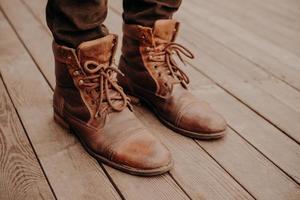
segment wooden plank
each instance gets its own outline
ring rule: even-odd
[[[276,44],[276,42],[284,41],[282,44],[291,50],[296,54],[299,55],[293,48],[299,49],[300,40],[297,36],[300,30],[300,26],[296,19],[276,12],[270,11],[265,8],[266,2],[245,1],[242,5],[240,0],[234,0],[227,2],[220,2],[214,1],[206,2],[202,0],[198,1],[193,1],[194,4],[208,10],[212,11],[216,15],[227,19],[233,22],[255,34],[261,35],[264,39],[269,40]],[[280,39],[278,41],[274,38]],[[276,10],[279,10],[278,6]]]
[[[246,187],[249,192],[254,195],[256,199],[290,199],[295,200],[300,198],[300,190],[299,186],[284,174],[275,166],[253,148],[244,140],[240,138],[231,129],[224,141],[215,141],[214,143],[210,143],[203,141],[198,141],[201,146],[212,156],[234,177],[243,185]]]
[[[200,193],[203,196],[208,197],[212,199],[220,199],[238,197],[248,199],[251,197],[224,171],[204,152],[192,141],[186,144],[186,146],[192,146],[189,148],[192,148],[195,156],[199,154],[203,154],[204,160],[200,159],[199,163],[205,162],[209,167],[205,168],[212,169],[216,173],[215,177],[207,177],[205,171],[199,173],[200,166],[195,165],[190,173],[198,174],[200,184],[195,185],[198,190],[193,190],[191,195],[194,196],[199,197]],[[166,189],[163,184],[156,179],[147,179],[139,178],[137,184],[132,184],[136,178],[128,175],[123,174],[117,171],[107,167],[108,172],[124,196],[139,199],[143,198],[146,195],[153,198],[159,194],[161,194],[161,198],[169,198],[176,199],[180,197],[174,191]],[[172,183],[168,177],[169,176],[164,176],[165,182],[169,184]],[[137,193],[132,191],[137,187],[139,187],[139,191],[144,191]],[[186,170],[183,169],[179,172],[185,176]],[[182,157],[188,157],[187,155],[191,154],[190,152],[186,152]],[[230,187],[225,187],[222,185],[227,184],[232,186]],[[199,80],[208,81],[204,77]],[[214,189],[207,186],[214,185]],[[219,179],[220,180],[225,183],[220,183]],[[208,190],[204,190],[205,187]],[[173,195],[177,195],[173,197]]]
[[[255,0],[258,5],[268,9],[276,13],[278,13],[278,15],[283,16],[289,17],[289,19],[293,19],[296,22],[299,17],[300,14],[299,9],[299,2],[298,0],[294,0],[288,1],[290,0],[285,1],[277,0],[266,0],[263,2],[258,1],[260,0]],[[297,24],[296,25],[297,27]],[[299,25],[298,26],[299,28]]]
[[[33,44],[30,46],[26,46],[31,53],[33,57],[42,57],[46,50],[42,47],[41,49],[39,43],[44,43],[48,46],[52,46],[52,38],[48,36],[50,35],[46,27],[42,25],[36,26],[36,24],[31,22],[35,20],[33,16],[29,14],[25,7],[19,5],[24,5],[20,1],[12,0],[14,1],[0,0],[0,4],[5,13],[8,17],[14,23],[13,25],[15,29],[18,29],[18,34],[22,36],[22,41],[27,42]],[[48,65],[54,66],[54,60],[51,55],[42,60],[34,60],[38,65],[45,76],[49,77],[47,80],[53,85],[55,84],[54,69],[53,67],[48,67]],[[32,51],[32,49],[38,48],[40,49],[37,51]],[[20,16],[22,17],[22,20],[19,20]],[[19,7],[21,9],[15,9]],[[36,29],[37,31],[32,32]],[[23,21],[27,23],[23,23]]]
[[[284,103],[292,109],[300,113],[300,93],[292,88],[287,86],[286,84],[276,79],[272,79],[268,80],[264,80],[253,82],[253,84],[254,84],[265,92],[271,95],[279,100]]]
[[[223,88],[228,91],[247,105],[251,107],[255,111],[267,119],[271,122],[276,126],[285,132],[285,133],[299,142],[300,140],[300,135],[298,134],[300,130],[300,125],[298,122],[300,119],[299,113],[282,102],[265,92],[260,89],[253,84],[244,81],[240,79],[240,77],[234,74],[229,70],[224,67],[224,66],[208,57],[202,60],[203,65],[200,70],[204,72]]]
[[[0,41],[0,69],[9,93],[22,121],[26,131],[52,187],[54,192],[58,199],[93,199],[101,196],[106,199],[120,199],[118,193],[116,192],[105,174],[94,160],[87,156],[85,152],[74,136],[68,134],[55,124],[52,118],[52,92],[40,73],[11,28],[1,13],[0,14],[1,25],[0,30],[1,34]]]
[[[41,199],[55,199],[55,198],[39,164],[37,159],[31,146],[11,102],[0,77],[0,181],[0,199],[20,199],[24,200]]]
[[[215,86],[203,86],[196,91],[197,96],[207,99],[227,120],[230,126],[248,141],[267,157],[299,183],[300,181],[300,146],[283,134],[277,129],[267,122],[258,116],[248,108],[243,105],[243,104]]]
[[[239,0],[236,0],[229,3],[228,2],[200,1],[195,1],[192,3],[196,3],[202,7],[206,10],[210,10],[213,14],[226,19],[250,32],[273,44],[278,47],[286,50],[294,54],[299,57],[300,55],[300,30],[294,30],[299,23],[295,20],[285,19],[284,16],[271,12],[267,12],[263,7],[259,5],[255,5],[252,1],[245,1],[241,7]]]
[[[190,8],[186,9],[184,6],[181,11],[177,16],[185,24],[181,28],[186,30],[181,35],[195,44],[201,44],[194,41],[198,38],[191,37],[191,32],[199,33],[203,33],[209,37],[220,43],[237,54],[240,55],[254,63],[259,67],[267,71],[271,74],[285,81],[299,89],[300,87],[300,76],[298,64],[298,57],[291,55],[281,49],[277,48],[273,49],[274,45],[264,41],[258,40],[246,31],[225,20],[221,18],[214,17],[210,12],[203,10],[197,13]],[[198,19],[197,24],[191,22],[187,19],[192,15]],[[284,63],[289,60],[290,64]],[[200,17],[198,13],[202,13]],[[275,55],[270,55],[271,53]]]
[[[272,56],[274,59],[278,59],[281,63],[285,64],[290,67],[300,70],[299,61],[300,63],[300,57],[291,52],[290,52],[283,48],[279,46],[275,45],[264,38],[260,37],[240,26],[223,17],[221,17],[206,9],[199,6],[199,10],[196,11],[190,4],[183,4],[182,11],[180,14],[191,12],[189,13],[205,20],[213,25],[223,29],[227,31],[233,35],[231,36],[237,38],[235,39],[240,39],[247,42],[252,45],[256,46],[259,49],[265,51],[265,54]],[[295,32],[295,36],[293,37],[297,37]]]
[[[22,2],[35,18],[36,20],[40,22],[40,24],[43,24],[50,36],[52,34],[47,25],[46,20],[46,5],[48,0],[44,0],[38,1],[41,3],[37,3],[36,0],[20,0],[20,2]]]

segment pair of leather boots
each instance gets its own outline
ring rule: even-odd
[[[189,82],[188,76],[179,68],[175,60],[174,55],[183,61],[182,55],[193,59],[192,53],[181,45],[174,42],[180,24],[174,20],[157,20],[153,28],[136,25],[123,25],[123,35],[122,55],[120,59],[119,68],[115,67],[113,58],[117,47],[117,35],[110,34],[102,38],[82,43],[75,49],[70,48],[53,43],[53,48],[55,59],[56,87],[54,93],[53,105],[54,109],[54,118],[59,124],[72,130],[79,139],[86,150],[99,161],[118,169],[131,174],[148,176],[161,174],[171,170],[173,163],[170,153],[166,147],[145,128],[132,112],[129,95],[139,98],[143,102],[153,111],[162,123],[173,130],[186,136],[198,139],[214,139],[222,137],[226,130],[226,121],[206,103],[196,98],[188,91],[187,86]]]

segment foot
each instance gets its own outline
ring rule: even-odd
[[[119,82],[129,94],[139,98],[148,105],[150,109],[154,112],[161,122],[173,130],[186,136],[199,139],[215,139],[224,136],[227,127],[226,122],[222,116],[215,111],[205,102],[195,97],[188,89],[189,78],[180,68],[176,62],[173,55],[177,55],[182,62],[182,56],[186,56],[190,58],[194,57],[190,51],[181,45],[174,42],[179,27],[179,23],[173,20],[157,20],[153,28],[136,25],[124,25],[123,29],[124,35],[122,52],[119,67],[125,74],[125,76],[118,76]]]
[[[113,66],[113,58],[117,44],[117,37],[111,34],[102,38],[82,43],[77,49],[73,49],[53,43],[53,47],[56,63],[56,79],[57,83],[54,94],[54,120],[63,126],[72,129],[83,145],[87,152],[99,161],[118,169],[131,174],[147,176],[162,174],[170,170],[173,164],[170,154],[166,147],[157,139],[152,134],[148,132],[132,112],[129,99],[125,94],[120,86],[116,82],[116,73],[120,74],[119,70]]]

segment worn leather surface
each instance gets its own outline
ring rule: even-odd
[[[84,144],[96,154],[106,158],[117,164],[131,167],[137,169],[153,169],[168,166],[171,162],[171,157],[169,152],[164,145],[145,129],[141,123],[130,110],[130,105],[126,96],[122,93],[122,89],[116,82],[115,73],[114,69],[109,69],[113,64],[113,58],[117,45],[117,39],[116,35],[109,34],[108,36],[95,40],[83,43],[76,49],[70,48],[53,43],[53,48],[56,64],[56,80],[57,84],[55,89],[53,103],[55,113],[64,119],[71,127],[79,137]]]
[[[179,23],[174,20],[157,20],[153,28],[136,25],[123,24],[123,38],[122,55],[120,61],[119,68],[125,73],[125,77],[118,76],[120,84],[132,95],[140,97],[148,102],[152,108],[157,114],[173,126],[183,130],[195,133],[207,134],[221,132],[226,129],[226,121],[204,101],[197,98],[188,90],[187,85],[189,82],[188,76],[184,73],[173,59],[173,56],[181,53],[193,59],[192,53],[182,46],[174,42],[179,28]]]

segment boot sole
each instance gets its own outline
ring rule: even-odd
[[[132,175],[143,176],[155,176],[163,174],[169,171],[173,166],[174,165],[173,160],[167,165],[159,168],[151,169],[140,169],[124,165],[119,164],[108,159],[96,153],[88,147],[85,143],[72,127],[58,114],[54,112],[54,121],[58,124],[63,128],[67,130],[69,130],[77,137],[84,148],[88,153],[98,161],[114,168],[124,172]]]
[[[213,133],[197,132],[189,131],[178,127],[174,125],[167,120],[162,116],[159,113],[152,104],[152,103],[141,97],[134,95],[132,95],[132,93],[128,91],[126,91],[129,97],[135,100],[133,102],[139,102],[144,104],[156,115],[160,122],[162,122],[165,126],[178,133],[185,136],[196,139],[207,140],[213,140],[223,138],[227,131],[227,129],[226,129],[222,131]]]

